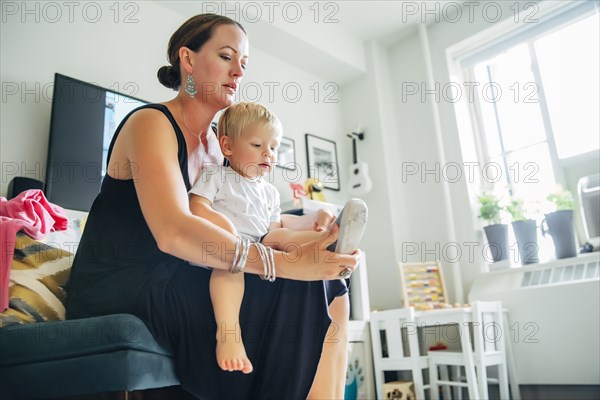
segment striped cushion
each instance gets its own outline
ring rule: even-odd
[[[73,255],[69,252],[55,248],[34,240],[24,234],[20,233],[16,237],[14,255],[10,273],[9,294],[9,309],[0,314],[0,327],[9,325],[58,320],[64,320],[65,316],[64,302],[66,298],[64,287],[68,280],[73,259]]]

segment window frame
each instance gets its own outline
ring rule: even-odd
[[[547,144],[555,182],[566,186],[564,171],[565,167],[593,157],[599,150],[594,150],[563,159],[559,158],[547,100],[542,82],[540,67],[534,44],[539,38],[546,36],[598,13],[600,2],[595,1],[589,2],[573,2],[552,13],[537,25],[528,29],[521,28],[511,33],[504,40],[491,40],[470,51],[456,57],[455,61],[465,82],[476,82],[474,70],[476,65],[492,58],[520,44],[526,44],[530,55],[533,75],[537,89],[538,104],[544,129],[545,140],[538,142]],[[491,158],[484,125],[482,118],[482,107],[479,96],[475,96],[474,100],[468,104],[469,111],[471,115],[472,133],[478,158],[485,164],[491,162]],[[506,151],[501,127],[498,123],[497,128],[501,150],[500,156],[503,163],[503,167],[508,174],[509,169],[508,158],[510,154],[522,148]],[[510,176],[505,176],[503,181],[508,187],[511,195],[514,191],[514,182]],[[493,190],[496,184],[482,178],[481,182],[483,190]],[[497,124],[498,120],[497,105],[494,101],[493,105]]]

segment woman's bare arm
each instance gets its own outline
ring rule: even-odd
[[[132,176],[143,215],[160,249],[169,254],[199,264],[221,269],[229,269],[233,261],[236,236],[218,227],[211,222],[193,215],[190,210],[187,190],[182,178],[177,156],[177,141],[170,123],[158,110],[140,110],[130,117],[118,138],[115,149],[120,146],[132,168]],[[344,267],[355,269],[358,263],[358,255],[349,256],[334,254],[326,251],[326,246],[337,238],[337,228],[330,231],[324,231],[320,240],[301,247],[289,253],[275,252],[275,258],[278,276],[292,279],[303,280],[335,279]],[[263,266],[256,248],[252,245],[245,271],[256,274],[263,274]]]

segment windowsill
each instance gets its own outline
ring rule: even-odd
[[[491,270],[485,274],[495,274],[499,275],[504,274],[519,273],[545,269],[549,267],[552,267],[564,265],[577,264],[590,262],[595,260],[600,262],[600,251],[593,251],[595,252],[579,254],[575,257],[567,258],[558,260],[556,259],[533,264],[519,265],[512,265],[511,268],[504,268],[495,270]]]

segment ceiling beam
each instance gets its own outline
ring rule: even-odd
[[[364,74],[366,70],[365,54],[362,40],[342,28],[340,23],[336,19],[335,9],[325,7],[337,4],[332,2],[323,3],[315,2],[235,2],[223,1],[219,2],[193,1],[157,1],[163,6],[187,17],[202,13],[211,12],[227,16],[241,23],[248,32],[252,45],[263,51],[298,67],[323,79],[342,84]]]

